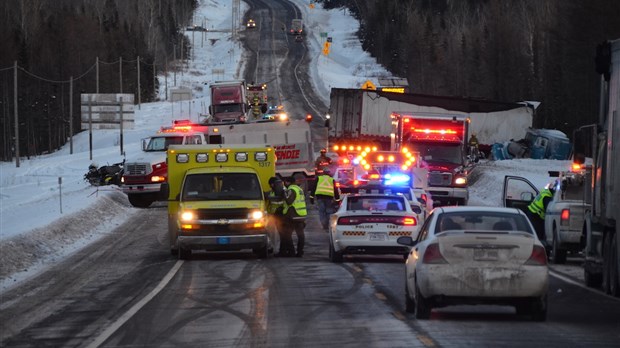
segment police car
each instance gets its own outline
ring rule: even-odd
[[[399,237],[406,236],[416,239],[421,225],[420,213],[415,212],[404,195],[396,193],[392,194],[383,194],[365,193],[363,194],[351,194],[344,197],[338,211],[331,215],[329,226],[329,257],[332,262],[343,262],[343,255],[366,254],[396,254],[406,257],[411,249],[396,242]]]

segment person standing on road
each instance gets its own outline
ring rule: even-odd
[[[292,237],[284,227],[284,216],[283,212],[284,206],[284,188],[282,180],[277,177],[271,177],[269,180],[269,185],[271,189],[267,194],[268,204],[267,211],[272,222],[280,239],[280,245],[279,250],[274,256],[293,256],[294,252],[290,254],[290,251],[293,247]]]
[[[545,233],[545,219],[546,209],[549,203],[553,198],[555,191],[555,181],[545,186],[528,206],[525,212],[534,227],[539,240],[548,250]]]
[[[330,158],[326,155],[327,151],[324,147],[323,149],[320,150],[320,155],[315,161],[315,169],[317,173],[321,173],[325,168],[329,168],[330,167],[332,163],[332,159]]]
[[[331,214],[335,213],[335,207],[336,201],[340,198],[338,189],[334,180],[331,176],[329,168],[325,168],[322,174],[318,175],[317,179],[314,187],[310,188],[309,192],[311,193],[310,199],[310,203],[313,204],[316,197],[318,208],[320,221],[324,230],[327,231],[329,226],[329,219]]]
[[[283,213],[285,217],[287,233],[291,235],[294,230],[297,236],[297,252],[294,256],[302,257],[304,253],[305,236],[304,231],[305,225],[305,221],[307,214],[307,210],[304,193],[300,186],[302,178],[298,176],[297,178],[291,176],[284,179],[288,189],[285,191],[284,208]]]

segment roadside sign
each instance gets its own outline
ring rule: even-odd
[[[361,89],[371,90],[375,90],[377,89],[375,85],[369,80],[368,80],[362,85]]]
[[[327,42],[331,43],[332,41],[332,37],[328,37],[327,40]]]
[[[321,32],[320,35],[321,38],[326,38],[328,35],[328,33],[326,32]]]
[[[81,94],[81,129],[134,129],[134,94]]]

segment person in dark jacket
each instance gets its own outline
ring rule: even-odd
[[[277,177],[271,177],[269,180],[269,185],[271,189],[267,194],[268,203],[267,210],[270,219],[279,235],[280,243],[279,251],[274,256],[291,256],[293,255],[288,255],[293,245],[291,234],[287,234],[288,230],[284,229],[284,216],[283,212],[284,208],[284,186],[282,180]]]

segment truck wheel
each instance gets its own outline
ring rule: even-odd
[[[147,208],[155,201],[155,197],[153,197],[149,194],[128,194],[128,199],[131,205],[138,208]]]
[[[616,233],[611,238],[611,242],[609,258],[609,293],[613,296],[620,297],[620,278],[618,264],[618,238]]]
[[[558,239],[557,230],[556,232],[555,226],[553,231],[552,252],[552,260],[554,264],[564,264],[566,261],[567,251],[562,249],[560,249]]]
[[[599,273],[592,273],[589,269],[589,268],[593,267],[588,265],[588,261],[587,260],[584,266],[584,281],[586,286],[594,288],[601,286],[602,280],[602,275]]]

